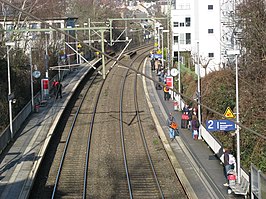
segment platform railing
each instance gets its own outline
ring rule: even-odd
[[[256,165],[251,164],[251,199],[256,199],[254,198],[261,199],[266,199],[266,175],[263,174],[259,169],[254,166]]]

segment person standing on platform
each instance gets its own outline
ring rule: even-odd
[[[196,115],[194,115],[193,114],[191,123],[192,129],[192,137],[195,141],[196,140],[198,139],[199,129],[199,125],[200,127],[199,121]]]
[[[155,61],[153,57],[150,62],[151,62],[151,69],[153,73],[155,70]]]
[[[61,99],[62,97],[62,86],[61,82],[58,82],[57,87],[57,91],[56,98],[57,100],[59,95]]]
[[[181,127],[182,128],[188,128],[188,123],[189,117],[188,113],[189,115],[189,109],[187,104],[183,107],[182,112]]]
[[[169,94],[169,87],[168,86],[164,86],[164,90],[163,88],[164,94],[164,100],[167,101],[165,100],[169,101],[169,97],[170,99]]]
[[[169,116],[167,120],[167,124],[169,131],[169,136],[171,141],[173,141],[175,137],[175,130],[177,130],[177,125],[175,119],[175,117],[171,114],[173,113],[169,113]]]
[[[57,95],[58,89],[57,91],[58,83],[59,83],[55,78],[52,84],[53,92],[54,97],[58,96]]]
[[[228,183],[227,175],[229,170],[231,169],[231,165],[229,163],[229,158],[230,150],[229,148],[225,148],[224,151],[224,175],[226,179],[227,182],[224,184],[222,185],[227,186],[229,186]]]
[[[191,129],[192,127],[192,123],[191,125],[193,113],[192,110],[192,108],[190,107],[188,107],[188,112],[189,110],[188,115],[189,116],[188,123],[188,129]]]

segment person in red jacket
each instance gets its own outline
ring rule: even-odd
[[[52,84],[53,94],[55,98],[56,96],[58,91],[57,88],[59,83],[55,78]]]

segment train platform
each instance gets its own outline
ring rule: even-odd
[[[217,198],[221,199],[232,198],[245,198],[239,195],[228,194],[228,188],[223,185],[226,181],[224,174],[223,165],[220,160],[216,157],[214,153],[203,140],[194,140],[192,137],[192,131],[188,129],[181,129],[181,112],[174,110],[174,101],[170,99],[168,102],[164,100],[164,96],[163,90],[157,90],[155,87],[155,83],[150,80],[146,80],[148,93],[146,95],[148,94],[154,110],[166,137],[174,153],[176,158],[180,165],[193,190],[198,198],[211,198],[209,199]],[[170,141],[168,133],[168,128],[166,125],[166,121],[170,112],[172,112],[178,123],[180,135],[176,137],[174,141]],[[148,76],[152,76],[153,78],[158,80],[156,73],[152,72],[148,62],[146,66],[145,72]]]
[[[57,123],[58,122],[74,91],[79,83],[88,71],[89,66],[78,68],[67,75],[62,82],[63,88],[63,97],[56,100],[52,97],[48,99],[46,104],[40,107],[39,112],[31,114],[19,132],[17,133],[12,142],[0,155],[0,199],[27,198],[39,165],[47,147]],[[180,129],[180,136],[176,138],[174,142],[170,142],[166,125],[166,119],[169,112],[173,112],[180,124],[181,114],[173,109],[173,101],[163,101],[163,90],[156,90],[153,82],[147,80],[147,87],[149,96],[154,110],[170,146],[173,152],[173,156],[177,161],[180,167],[181,173],[184,173],[187,185],[193,189],[193,193],[191,198],[235,198],[235,196],[227,194],[227,188],[223,186],[225,179],[223,175],[223,167],[204,141],[198,140],[196,141],[192,139],[190,130]],[[149,66],[146,69],[147,75],[152,76]],[[153,74],[154,78],[158,77]]]
[[[47,99],[45,104],[41,105],[38,112],[31,114],[22,127],[19,132],[16,133],[13,139],[6,149],[0,154],[0,199],[4,199],[27,198],[39,165],[47,147],[57,123],[58,122],[74,91],[79,83],[87,73],[90,67],[87,65],[83,65],[68,73],[65,78],[61,82],[63,87],[62,90],[62,98],[56,99],[52,96]]]

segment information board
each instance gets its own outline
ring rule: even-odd
[[[232,131],[236,130],[236,125],[233,121],[229,120],[207,120],[206,123],[206,127],[208,131]]]

